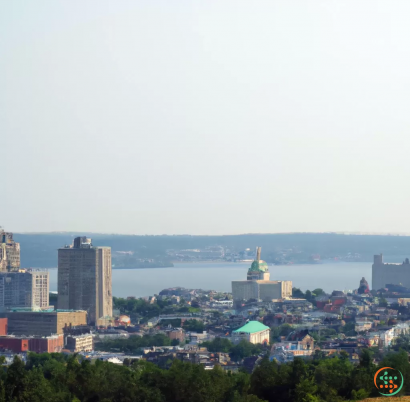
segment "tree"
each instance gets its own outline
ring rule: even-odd
[[[296,384],[295,391],[295,397],[294,402],[319,402],[319,398],[315,395],[317,391],[317,387],[312,378],[301,377],[303,378]]]
[[[292,291],[292,297],[295,298],[303,298],[303,299],[305,298],[305,294],[298,288],[293,288]]]
[[[197,332],[203,332],[205,329],[204,323],[201,321],[195,319],[191,319],[189,320],[188,320],[183,323],[183,327],[186,331]]]
[[[257,355],[262,352],[262,345],[257,344],[253,344],[245,340],[241,340],[239,343],[231,348],[230,355],[231,359],[235,361],[239,361],[246,357]]]
[[[318,296],[324,295],[325,293],[323,289],[319,288],[315,289],[311,292],[317,297]]]

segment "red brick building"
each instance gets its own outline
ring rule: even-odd
[[[0,336],[4,336],[7,335],[8,329],[8,319],[6,318],[0,318]]]
[[[64,346],[64,337],[61,333],[60,335],[54,335],[46,337],[29,338],[29,351],[39,353],[48,353],[61,352]]]
[[[6,349],[11,351],[15,353],[19,353],[28,351],[29,349],[29,340],[26,338],[21,338],[11,337],[5,336],[7,337],[0,337],[0,349]]]

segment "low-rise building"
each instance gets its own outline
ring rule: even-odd
[[[48,336],[56,334],[63,334],[65,327],[70,325],[75,326],[86,325],[87,321],[87,311],[63,310],[50,310],[34,311],[30,309],[16,309],[2,314],[8,319],[8,333],[15,335],[23,335]]]
[[[167,330],[166,333],[168,337],[172,340],[175,339],[179,340],[179,342],[181,342],[185,341],[185,331],[181,328],[172,328],[174,329]]]
[[[73,352],[79,352],[84,351],[88,352],[93,350],[94,348],[93,334],[83,334],[79,335],[67,336],[66,343],[66,348]]]
[[[63,350],[64,344],[64,336],[61,334],[55,335],[44,337],[35,337],[29,338],[29,351],[39,353],[59,353]]]
[[[263,343],[269,344],[270,336],[270,328],[266,326],[258,321],[250,321],[242,327],[232,332],[232,342],[237,343],[244,339],[254,344],[258,344]]]
[[[15,353],[27,352],[29,349],[29,342],[28,338],[24,338],[11,336],[3,336],[5,337],[0,337],[0,349],[7,350],[9,350]]]

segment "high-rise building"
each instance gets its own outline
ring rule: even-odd
[[[257,247],[256,257],[248,271],[246,281],[232,281],[232,291],[234,303],[238,305],[244,300],[248,300],[252,299],[266,301],[270,301],[276,299],[281,299],[293,296],[292,295],[292,281],[270,281],[270,275],[267,263],[260,259],[261,253],[261,248]]]
[[[17,272],[0,272],[0,310],[4,311],[13,308],[26,308],[39,309],[48,308],[49,304],[49,271],[27,270],[20,270]]]
[[[20,244],[13,240],[13,233],[6,232],[0,227],[0,272],[9,271],[18,271],[20,267]]]
[[[88,314],[88,322],[91,324],[96,324],[98,319],[112,316],[112,282],[111,249],[108,247],[96,247],[92,245],[91,239],[84,237],[76,237],[72,246],[67,246],[58,250],[58,309],[64,309],[85,310]]]

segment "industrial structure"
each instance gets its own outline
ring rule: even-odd
[[[0,272],[9,271],[18,271],[20,267],[20,244],[14,241],[13,237],[13,233],[9,232],[5,232],[0,226]]]
[[[64,309],[85,310],[88,314],[88,324],[96,324],[99,319],[112,316],[112,281],[111,248],[107,247],[96,247],[92,245],[91,239],[84,237],[77,237],[71,246],[66,246],[58,250],[58,309]]]
[[[29,270],[24,270],[20,269],[15,272],[0,272],[0,311],[4,311],[8,309],[21,307],[34,308],[38,308],[40,309],[49,307],[49,271]]]
[[[286,298],[292,296],[292,281],[270,281],[270,275],[267,263],[260,259],[261,253],[261,248],[258,246],[256,253],[256,257],[248,271],[246,281],[232,281],[232,291],[234,303],[239,305],[242,301],[252,299],[265,301],[269,301]]]
[[[410,289],[410,262],[407,257],[401,264],[389,263],[384,263],[382,254],[374,256],[374,262],[372,266],[372,289],[377,290],[383,288],[385,288],[387,284],[400,285]]]

